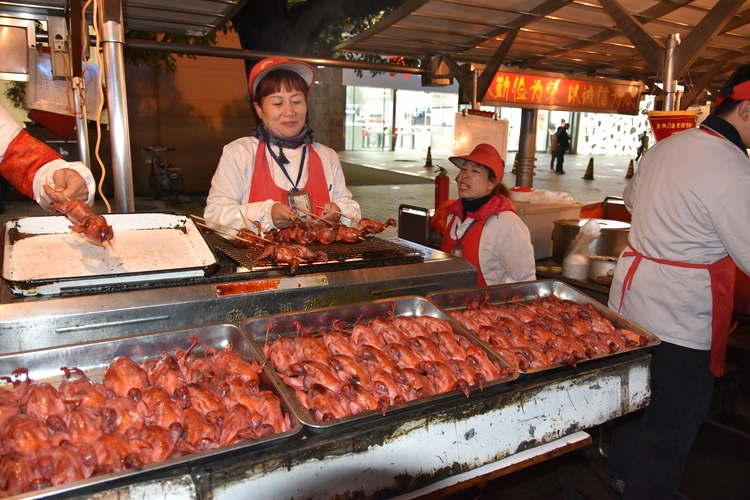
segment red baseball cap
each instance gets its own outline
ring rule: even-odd
[[[501,182],[504,174],[504,162],[495,148],[489,144],[483,143],[476,146],[470,155],[449,157],[449,161],[459,167],[463,166],[464,162],[471,161],[491,169],[495,174],[499,182]]]
[[[282,57],[265,58],[257,63],[253,66],[249,76],[248,85],[251,96],[254,97],[257,86],[261,79],[271,71],[279,69],[286,69],[295,72],[300,75],[307,84],[310,89],[315,81],[315,71],[313,67],[306,63],[298,61],[291,61]]]

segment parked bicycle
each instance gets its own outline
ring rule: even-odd
[[[153,145],[142,149],[142,152],[148,156],[146,161],[150,166],[148,177],[148,181],[149,189],[153,197],[158,200],[162,197],[171,200],[177,201],[179,196],[184,189],[184,184],[180,168],[170,163],[164,163],[159,155],[166,151],[174,151],[174,148],[168,148],[163,146]]]

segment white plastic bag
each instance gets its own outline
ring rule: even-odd
[[[562,275],[569,278],[585,280],[587,276],[589,261],[589,255],[590,251],[589,246],[600,234],[601,228],[595,219],[591,218],[581,228],[576,237],[571,243],[563,259],[563,268]]]
[[[542,189],[536,190],[536,189],[531,192],[529,200],[530,203],[545,204],[574,204],[578,201],[568,193],[559,191],[544,190]]]

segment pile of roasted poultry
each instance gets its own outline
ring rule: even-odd
[[[291,274],[296,272],[301,262],[328,262],[328,255],[324,250],[313,251],[307,246],[314,243],[326,245],[336,242],[353,243],[363,240],[365,236],[382,232],[388,227],[396,227],[395,219],[389,219],[385,223],[372,219],[362,218],[357,227],[349,227],[337,222],[318,220],[309,220],[300,218],[294,221],[289,228],[288,239],[284,238],[277,230],[263,231],[258,223],[254,223],[256,232],[244,228],[239,230],[235,242],[238,246],[255,249],[260,252],[254,260],[259,261],[269,258],[278,264],[289,264]],[[256,237],[261,234],[262,239]]]
[[[451,316],[477,335],[495,349],[503,358],[512,363],[521,371],[540,368],[563,363],[575,366],[578,362],[613,353],[625,348],[645,346],[650,339],[631,330],[614,327],[612,323],[597,312],[590,303],[585,306],[569,300],[562,300],[553,295],[527,303],[521,303],[517,300],[509,303],[491,304],[487,292],[482,303],[474,299],[465,310],[450,310]]]
[[[449,322],[430,316],[391,316],[378,317],[367,323],[359,321],[348,330],[339,322],[334,320],[330,331],[302,331],[298,323],[296,332],[275,332],[276,341],[270,341],[271,333],[277,325],[269,322],[264,351],[284,383],[293,390],[301,406],[305,409],[312,411],[317,421],[328,421],[366,411],[379,409],[384,415],[390,406],[458,389],[468,397],[471,385],[482,389],[486,383],[512,375],[515,371],[490,360],[486,352],[463,335],[455,333]]]
[[[16,370],[11,377],[3,377],[14,388],[0,392],[0,497],[32,491],[123,469],[136,468],[152,463],[245,440],[259,439],[291,429],[289,416],[282,411],[278,397],[274,393],[260,389],[258,373],[262,369],[255,359],[251,364],[239,356],[230,348],[218,351],[208,347],[203,357],[192,353],[198,339],[191,336],[192,344],[187,350],[179,349],[173,355],[165,351],[158,359],[146,359],[140,366],[129,357],[122,356],[111,360],[100,384],[91,380],[78,368],[62,368],[66,377],[57,389],[49,383],[29,379],[27,369]]]

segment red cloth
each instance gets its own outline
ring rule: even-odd
[[[643,258],[665,265],[698,269],[706,269],[709,273],[712,298],[712,333],[710,370],[717,378],[723,375],[730,326],[733,309],[735,277],[736,266],[729,255],[711,264],[702,264],[678,262],[648,257],[634,249],[629,244],[630,251],[623,252],[622,257],[635,257],[628,270],[623,283],[618,313],[621,310],[625,295],[631,284],[636,271]]]
[[[281,188],[273,181],[265,152],[265,143],[261,141],[257,149],[252,182],[248,202],[260,202],[270,199],[288,206],[287,190]],[[330,201],[330,195],[326,185],[325,176],[320,157],[311,145],[307,145],[309,154],[308,161],[308,175],[306,185],[300,188],[305,190],[310,195],[311,208],[316,215],[321,215],[322,211],[318,206],[323,206]]]
[[[468,212],[465,217],[474,219],[476,223],[461,237],[461,244],[464,248],[462,257],[478,269],[478,286],[482,287],[488,285],[483,275],[479,260],[479,248],[484,226],[489,218],[505,211],[510,211],[517,213],[513,203],[505,196],[497,194],[475,212]],[[460,199],[450,204],[446,209],[447,213],[455,216],[452,228],[460,221],[463,214],[463,207]],[[443,252],[450,253],[452,247],[456,245],[458,241],[451,237],[451,230],[445,232],[441,248]]]
[[[33,198],[33,181],[36,173],[42,166],[51,161],[62,158],[63,157],[45,144],[29,135],[25,130],[21,130],[17,136],[11,141],[0,163],[0,174],[14,186],[19,192],[28,197]]]

